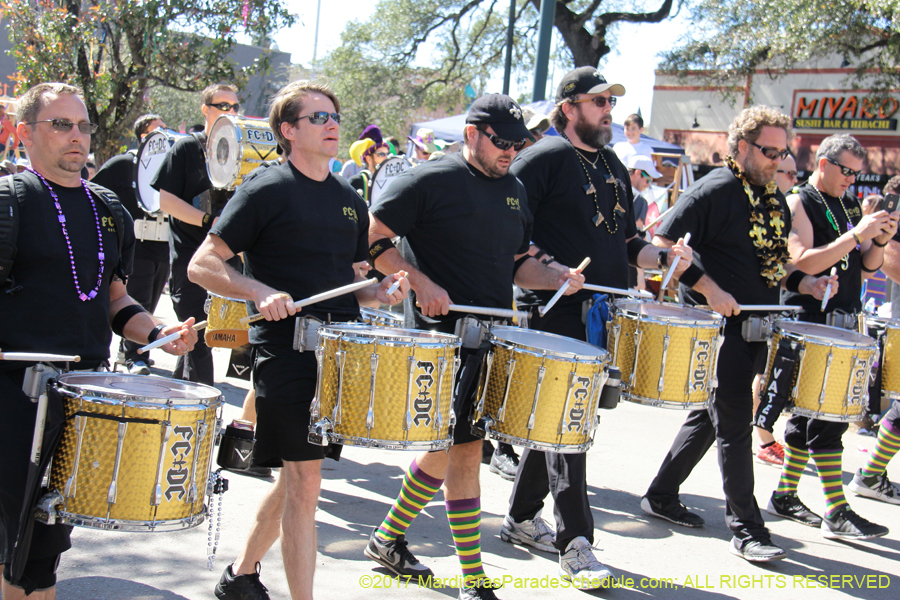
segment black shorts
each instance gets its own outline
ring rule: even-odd
[[[17,585],[24,590],[27,596],[36,591],[40,592],[55,587],[57,579],[56,574],[61,555],[57,554],[53,556],[39,559],[31,559],[26,564],[21,578]],[[10,565],[6,563],[3,567],[3,578],[9,583],[11,578]]]
[[[308,429],[310,422],[310,405],[316,392],[317,366],[314,351],[299,352],[275,346],[259,345],[253,347],[253,372],[257,414],[256,437],[253,453],[254,466],[281,467],[283,461],[301,461],[320,460],[327,457],[338,461],[342,446],[334,444],[325,447],[308,442]]]

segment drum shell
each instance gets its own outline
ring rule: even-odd
[[[233,470],[248,470],[252,465],[252,453],[254,445],[254,436],[253,431],[241,429],[228,425],[221,434],[216,462],[220,467]]]
[[[242,183],[244,177],[264,162],[277,159],[277,142],[267,120],[231,115],[220,115],[210,129],[207,150],[207,164],[210,181],[215,188],[233,190]],[[229,147],[233,142],[234,148]]]
[[[209,347],[236,348],[249,344],[249,325],[240,324],[240,319],[247,317],[248,313],[245,301],[219,296],[209,292],[205,307],[208,317],[208,323],[204,335],[205,342]]]
[[[874,333],[880,341],[882,349],[880,364],[882,380],[882,394],[893,400],[900,400],[900,320],[868,318],[867,323],[870,334]]]

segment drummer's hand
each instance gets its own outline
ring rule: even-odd
[[[740,314],[740,306],[735,300],[732,295],[719,288],[717,286],[715,291],[706,296],[709,305],[711,309],[726,317],[728,317]]]
[[[678,242],[668,250],[667,259],[667,264],[672,265],[676,257],[680,257],[679,264],[676,266],[674,276],[678,277],[692,264],[692,248],[684,243],[684,238],[679,238]]]
[[[397,304],[407,297],[410,287],[406,271],[401,271],[388,276],[382,280],[380,285],[375,294],[377,300],[383,304],[392,305]],[[398,280],[400,284],[389,296],[386,291],[393,286]]]
[[[357,262],[352,265],[354,270],[359,276],[364,277],[373,268],[367,261]]]
[[[839,285],[838,279],[838,275],[830,276],[822,276],[817,278],[807,275],[801,281],[798,287],[799,293],[814,296],[818,301],[824,298],[825,291],[829,283],[831,284],[831,292],[829,298],[833,297],[837,293]]]
[[[445,290],[433,282],[429,279],[422,282],[416,289],[416,304],[424,315],[430,317],[434,317],[448,314],[451,302],[449,296]]]
[[[167,353],[178,356],[183,355],[193,350],[195,345],[198,340],[198,332],[192,328],[195,322],[195,318],[191,317],[182,323],[175,324],[164,327],[157,337],[163,337],[181,331],[182,333],[181,338],[161,346],[161,349]]]
[[[277,291],[271,288],[264,288],[257,293],[253,300],[260,313],[269,321],[277,321],[293,315],[301,309],[296,308],[291,297],[286,293]]]
[[[555,288],[558,289],[564,285],[568,280],[569,286],[563,295],[571,295],[581,290],[586,279],[579,269],[569,269],[566,271],[561,271]]]

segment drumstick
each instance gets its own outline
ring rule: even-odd
[[[315,303],[359,290],[374,284],[380,283],[375,277],[370,279],[358,282],[337,288],[294,302],[295,307],[304,307]],[[258,313],[256,314],[242,318],[238,321],[243,325],[247,325],[265,318],[263,314]]]
[[[799,306],[787,305],[779,305],[739,305],[740,311],[767,311],[786,312],[790,311],[795,312],[803,312],[803,308]]]
[[[401,284],[401,280],[397,279],[388,289],[385,293],[386,296],[389,296],[395,292],[399,288]],[[401,271],[402,277],[407,277],[408,273],[404,271]]]
[[[662,213],[652,221],[644,226],[641,230],[642,233],[645,233],[652,227],[662,220],[663,218],[672,207],[669,207]]]
[[[475,306],[466,306],[450,304],[448,309],[451,311],[490,316],[495,316],[505,318],[516,318],[521,319],[528,316],[528,312],[518,310],[494,308]]]
[[[546,305],[539,308],[540,316],[544,316],[567,290],[570,285],[570,280],[567,279],[561,287],[557,291]],[[580,272],[583,269],[590,263],[590,257],[586,257],[578,267],[576,270]]]
[[[832,286],[830,282],[829,282],[826,287],[824,296],[823,297],[821,305],[821,309],[823,313],[830,297],[831,291]],[[830,276],[835,276],[837,271],[836,266],[831,269]]]
[[[0,360],[35,362],[80,362],[81,358],[77,355],[65,355],[19,352],[4,352],[0,351]]]
[[[649,292],[645,290],[629,290],[596,285],[584,283],[583,289],[593,291],[609,293],[617,295],[624,295],[628,296],[653,298],[653,295]]]
[[[183,330],[180,330],[161,338],[138,349],[136,353],[142,354],[154,349],[158,348],[170,342],[177,340],[182,336]],[[207,326],[208,321],[204,320],[197,323],[191,327],[196,331],[201,330]]]
[[[667,271],[660,288],[660,296],[659,300],[661,300],[665,290],[667,288],[670,281],[680,260],[680,256],[676,256],[671,265]],[[689,232],[684,235],[684,245],[688,245],[692,234]]]

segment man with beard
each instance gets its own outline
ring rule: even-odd
[[[837,277],[811,277],[790,266],[786,235],[791,229],[791,216],[784,198],[772,179],[780,163],[787,156],[791,130],[790,118],[770,107],[756,106],[743,110],[729,127],[727,166],[712,172],[689,188],[661,224],[656,237],[662,244],[691,232],[691,244],[700,257],[680,278],[683,295],[690,305],[706,305],[726,317],[724,341],[719,350],[716,395],[709,410],[692,411],[682,427],[640,506],[648,514],[688,527],[702,527],[704,520],[686,509],[678,499],[679,487],[715,440],[726,500],[726,522],[734,534],[728,550],[749,561],[762,562],[783,559],[786,551],[772,543],[753,494],[754,478],[751,449],[752,387],[753,377],[764,369],[768,349],[764,337],[753,335],[753,316],[741,312],[741,304],[779,304],[779,287],[822,299],[827,282],[833,282],[832,293],[837,293]]]
[[[530,253],[550,268],[565,269],[563,265],[580,263],[586,255],[592,259],[584,272],[587,281],[627,289],[629,263],[643,267],[656,266],[659,261],[681,256],[679,273],[690,265],[690,249],[681,245],[670,251],[654,247],[638,237],[628,172],[608,145],[612,137],[611,112],[617,97],[625,93],[624,86],[608,83],[593,67],[582,67],[565,75],[559,85],[551,118],[560,136],[548,137],[521,153],[510,170],[523,182],[534,221]],[[501,540],[559,553],[559,575],[581,589],[599,589],[612,574],[593,554],[594,524],[587,495],[586,454],[558,453],[527,449],[523,452],[510,501],[510,507],[501,529]],[[535,309],[549,300],[553,293],[521,290],[517,295],[517,305],[532,312],[531,328],[586,341],[583,307],[593,297],[587,290],[562,298],[542,317]],[[554,497],[557,528],[555,539],[546,522],[539,516],[548,492]]]

